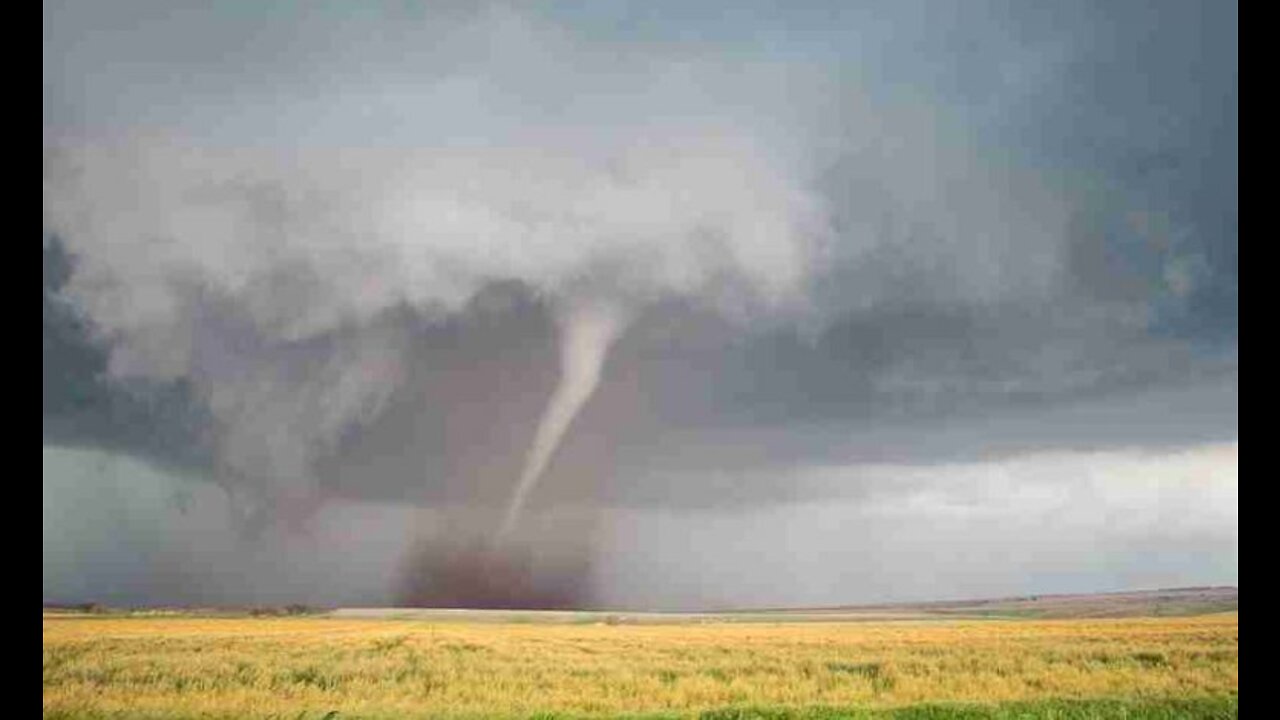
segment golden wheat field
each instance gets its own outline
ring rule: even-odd
[[[70,717],[482,717],[659,715],[785,716],[789,710],[813,713],[903,708],[952,703],[1037,708],[1043,701],[1228,698],[1216,711],[1234,714],[1238,687],[1238,612],[1192,617],[1082,620],[954,620],[794,623],[577,624],[430,622],[391,619],[56,616],[46,614],[43,624],[44,715]]]

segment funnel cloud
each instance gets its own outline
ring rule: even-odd
[[[583,303],[562,311],[560,321],[560,377],[540,419],[527,457],[509,501],[497,538],[498,543],[503,542],[515,527],[528,496],[545,470],[550,459],[570,425],[598,385],[609,348],[625,322],[618,310],[601,304]]]

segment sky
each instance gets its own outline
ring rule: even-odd
[[[1233,3],[1125,2],[681,3],[398,3],[349,5],[45,2],[43,29],[43,419],[44,597],[127,604],[508,605],[673,608],[816,605],[1238,583],[1238,9]]]

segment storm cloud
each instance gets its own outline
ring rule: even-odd
[[[1238,10],[1233,6],[1129,2],[1063,7],[1050,3],[740,6],[710,12],[652,5],[436,6],[298,11],[222,6],[46,4],[44,30],[44,411],[46,595],[93,595],[81,571],[50,571],[52,538],[77,521],[49,513],[103,480],[94,463],[140,462],[191,497],[202,526],[156,520],[166,538],[224,525],[228,544],[257,543],[264,558],[328,527],[383,525],[378,545],[330,535],[322,555],[361,558],[380,571],[300,593],[317,602],[466,602],[461,568],[500,522],[563,372],[563,318],[582,308],[614,307],[625,320],[604,344],[600,380],[549,447],[541,482],[529,485],[523,539],[548,569],[518,570],[544,585],[582,584],[554,604],[734,602],[692,591],[636,588],[615,571],[671,555],[637,527],[703,518],[709,528],[804,517],[813,503],[833,503],[860,519],[920,485],[968,484],[995,503],[1009,494],[982,479],[1011,467],[1033,488],[1055,464],[1107,464],[1108,483],[1127,483],[1136,457],[1186,459],[1205,451],[1236,476],[1238,432]],[[228,559],[205,575],[153,585],[133,575],[94,580],[130,603],[288,597],[267,571],[226,591]],[[1216,514],[1221,563],[1212,580],[1235,580],[1235,514]],[[819,593],[817,567],[797,581],[796,601],[831,601],[839,588]],[[726,532],[707,530],[705,563],[728,562]],[[1087,569],[1055,589],[1098,589],[1112,581]],[[895,552],[900,535],[860,534],[868,552]],[[426,575],[401,577],[417,546],[429,560]],[[742,601],[788,601],[740,587]],[[1165,575],[1195,581],[1211,563]],[[888,575],[865,598],[894,594]],[[797,538],[795,555],[823,541]],[[984,592],[956,581],[950,592]]]

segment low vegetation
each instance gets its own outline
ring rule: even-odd
[[[801,718],[1236,717],[1238,689],[1238,613],[1192,617],[1073,620],[941,620],[845,623],[515,624],[297,616],[227,617],[48,615],[43,619],[45,717],[353,718],[358,717],[614,717]]]

